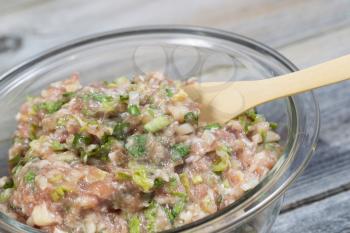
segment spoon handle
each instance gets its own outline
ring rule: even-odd
[[[247,81],[239,82],[231,87],[238,88],[240,92],[244,97],[246,108],[248,109],[257,105],[280,98],[300,93],[321,87],[350,79],[350,55],[347,55],[303,70],[273,78],[255,81]]]
[[[295,72],[273,78],[254,81],[220,82],[209,82],[201,83],[199,88],[198,85],[189,86],[185,89],[191,98],[196,99],[201,105],[202,116],[200,120],[205,121],[225,122],[249,109],[261,104],[284,97],[293,95],[324,86],[350,79],[350,54],[312,67]]]

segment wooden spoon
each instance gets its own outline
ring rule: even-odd
[[[246,81],[212,82],[198,83],[187,85],[184,89],[192,99],[200,103],[201,114],[200,121],[207,122],[213,122],[224,123],[249,109],[261,104],[280,98],[293,95],[331,84],[350,79],[350,54],[303,70],[272,78],[254,81]]]

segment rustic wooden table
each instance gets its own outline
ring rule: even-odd
[[[57,44],[84,35],[119,28],[138,25],[161,24],[187,24],[214,27],[246,35],[269,45],[283,54],[301,68],[306,67],[342,55],[350,53],[350,0],[256,0],[214,1],[206,0],[190,1],[182,0],[176,1],[166,0],[112,1],[58,0],[45,1],[41,0],[0,0],[0,73],[21,61]],[[287,193],[283,209],[273,228],[272,232],[331,232],[350,232],[350,82],[346,82],[318,90],[315,94],[320,104],[322,125],[317,151],[307,169]]]

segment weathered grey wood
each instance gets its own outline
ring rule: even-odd
[[[350,183],[350,133],[350,80],[336,85],[320,89],[315,92],[317,98],[319,102],[321,113],[321,127],[320,138],[317,150],[311,162],[303,174],[288,192],[285,202],[287,208],[294,203],[320,193],[325,193],[342,185]],[[305,67],[325,61],[346,54],[350,52],[350,44],[346,42],[350,35],[350,31],[349,27],[344,27],[337,30],[294,44],[281,48],[280,51],[288,57],[300,67]]]
[[[1,1],[0,4],[1,2],[0,12],[2,15],[5,14],[16,11],[20,9],[22,9],[28,6],[30,7],[43,1],[41,0],[17,0],[15,1]]]
[[[295,64],[299,67],[303,68],[320,63],[339,56],[345,55],[350,53],[349,39],[350,29],[349,24],[343,26],[334,28],[326,32],[321,33],[305,39],[296,41],[276,48],[276,49],[290,59]]]
[[[16,3],[16,7],[11,7],[7,0],[2,0],[0,3],[6,3],[5,8],[12,10],[0,16],[0,35],[19,38],[22,43],[17,49],[0,55],[0,70],[6,69],[22,60],[48,48],[79,36],[128,26],[151,24],[187,24],[207,26],[226,29],[247,35],[273,46],[278,46],[304,38],[350,22],[350,2],[346,0],[336,0],[332,1],[324,0],[286,0],[282,1],[278,0],[224,1],[180,1],[147,1],[143,0],[133,1],[91,1],[87,4],[84,0],[69,0],[51,1],[33,0],[29,2]]]
[[[272,230],[273,233],[280,233],[284,232],[293,233],[337,233],[350,233],[350,191],[348,191],[315,203],[297,209],[279,216]]]
[[[252,37],[278,49],[300,67],[306,67],[350,52],[350,0],[260,0],[212,1],[208,0],[186,1],[155,0],[119,1],[108,0],[104,1],[66,0],[56,0],[46,1],[42,0],[16,1],[0,0],[0,73],[11,66],[50,47],[80,36],[123,27],[156,24],[189,24],[214,27],[229,30]],[[288,192],[285,203],[285,209],[301,207],[285,213],[278,220],[273,232],[349,232],[348,198],[349,192],[334,195],[342,190],[342,186],[349,190],[350,176],[350,83],[348,82],[318,90],[316,94],[320,103],[322,122],[319,146],[315,156],[303,175]],[[325,198],[309,206],[300,205]],[[326,214],[317,213],[321,211],[330,211]]]

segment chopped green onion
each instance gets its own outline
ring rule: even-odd
[[[103,161],[108,161],[109,159],[108,154],[110,153],[112,144],[112,141],[111,140],[103,144],[99,147],[98,148],[95,153],[94,156],[95,157],[96,157],[102,160]]]
[[[266,121],[265,117],[259,114],[256,114],[256,119],[255,117],[254,123],[258,123],[261,122]]]
[[[231,187],[229,182],[226,178],[223,182],[224,189],[225,188],[230,188]]]
[[[185,114],[184,118],[185,122],[189,123],[190,124],[194,124],[194,125],[198,124],[198,118],[199,120],[198,114],[197,114],[193,112],[189,112]]]
[[[113,100],[110,101],[102,102],[102,110],[106,112],[113,112],[111,111],[115,110],[116,102]]]
[[[255,121],[255,120],[257,116],[256,112],[254,108],[250,109],[244,113],[252,120]]]
[[[55,151],[61,151],[65,149],[64,145],[57,141],[53,141],[51,145],[52,149]]]
[[[114,127],[113,132],[113,136],[114,136],[119,140],[125,140],[127,136],[127,134],[129,130],[130,124],[126,122],[117,122],[115,126]]]
[[[77,94],[74,92],[67,92],[63,94],[63,97],[69,99],[69,100],[75,96]]]
[[[172,191],[176,190],[177,186],[177,179],[175,177],[171,177],[168,183],[168,186],[171,192],[174,192]]]
[[[185,189],[187,193],[190,193],[190,184],[188,176],[186,173],[181,173],[180,176],[180,180]]]
[[[29,137],[31,140],[35,140],[37,136],[36,137],[36,132],[38,128],[38,126],[33,124],[30,124],[29,129]]]
[[[9,163],[12,167],[17,165],[20,161],[21,160],[21,156],[20,155],[16,155],[16,156],[9,160]]]
[[[101,103],[110,102],[114,99],[113,98],[112,96],[109,96],[103,93],[90,93],[89,95],[88,93],[88,98]]]
[[[228,167],[229,164],[228,164],[227,160],[223,159],[220,160],[220,161],[212,166],[212,170],[215,172],[221,172],[225,171]]]
[[[17,175],[17,174],[23,167],[24,166],[19,164],[17,165],[13,168],[12,168],[11,172],[13,176]]]
[[[62,181],[63,177],[63,175],[61,174],[56,174],[51,177],[49,178],[48,179],[49,182],[54,184],[59,182]]]
[[[81,152],[80,153],[80,158],[84,164],[86,164],[90,156],[90,154],[83,151]]]
[[[63,186],[58,186],[60,187],[57,187],[52,191],[50,195],[52,200],[52,201],[56,202],[63,198],[66,194],[67,193],[71,191],[71,190]]]
[[[23,158],[23,164],[30,162],[34,160],[37,160],[38,158],[38,157],[30,155],[26,156]]]
[[[85,146],[92,143],[92,139],[90,135],[88,136],[87,136],[80,134],[75,134],[74,136],[73,143],[72,143],[75,148],[79,148],[83,146]]]
[[[108,142],[109,142],[115,138],[113,136],[115,135],[104,134],[100,140],[100,144],[102,145]]]
[[[155,115],[155,112],[156,108],[154,108],[150,106],[150,107],[147,108],[147,113],[152,117],[156,116]]]
[[[152,133],[160,130],[168,126],[171,122],[168,117],[164,116],[160,116],[156,118],[155,118],[146,124],[144,126],[145,130]]]
[[[146,228],[148,233],[153,233],[155,232],[155,228],[157,213],[157,207],[158,209],[156,202],[153,201],[148,207],[145,211],[145,216],[147,223]]]
[[[114,82],[108,82],[104,84],[109,88],[115,88],[119,86]]]
[[[267,141],[266,140],[267,132],[263,130],[259,132],[263,142]]]
[[[194,184],[199,184],[203,182],[203,178],[199,175],[197,175],[193,177],[192,180]]]
[[[172,90],[168,88],[165,89],[165,90],[168,97],[172,97],[174,94]]]
[[[10,198],[12,193],[12,189],[10,188],[8,189],[6,189],[0,193],[0,203],[4,203]]]
[[[146,145],[148,141],[148,137],[146,134],[143,134],[139,135],[133,135],[127,138],[126,148],[129,154],[134,157],[137,158],[141,157],[145,155],[147,151]]]
[[[241,125],[242,126],[245,133],[248,133],[249,129],[250,125],[251,127],[251,123],[250,121],[247,117],[247,116],[242,115],[238,117],[238,119]]]
[[[182,199],[178,201],[177,201],[174,206],[172,210],[172,213],[174,217],[175,218],[182,212],[185,207],[186,202],[184,202],[186,201]]]
[[[123,172],[118,172],[115,174],[115,178],[120,181],[130,180],[132,177],[130,174]]]
[[[129,96],[127,95],[120,95],[119,98],[121,103],[127,103],[129,99]]]
[[[271,142],[269,143],[265,143],[264,145],[264,149],[270,151],[275,151],[279,148],[277,143]]]
[[[112,96],[108,96],[108,95],[102,92],[97,93],[95,92],[93,93],[88,93],[82,96],[82,99],[86,102],[91,100],[101,103],[103,109],[102,110],[107,112],[115,110],[114,109],[114,107],[117,102]],[[89,115],[90,113],[89,109],[85,108],[83,111],[85,112],[85,114]]]
[[[133,116],[137,116],[141,114],[141,111],[138,105],[129,105],[128,108],[128,112]]]
[[[24,177],[24,181],[27,183],[33,183],[35,179],[36,175],[36,173],[32,171],[29,171],[29,173],[28,171]]]
[[[204,127],[205,130],[214,130],[222,128],[220,127],[222,126],[218,123],[211,123],[213,124],[209,124]]]
[[[170,152],[172,160],[176,161],[181,159],[186,156],[190,153],[190,146],[182,143],[178,143],[180,144],[176,144],[171,147]]]
[[[219,194],[215,201],[217,206],[219,207],[222,203],[223,201],[223,196],[220,194]]]
[[[61,108],[64,103],[64,101],[60,100],[56,101],[48,101],[35,105],[35,109],[38,110],[43,110],[50,114],[51,114],[57,111]]]
[[[156,178],[154,181],[154,188],[158,188],[162,187],[165,183],[165,181],[164,180],[160,178]]]
[[[92,140],[92,136],[89,135],[87,136],[80,134],[75,134],[74,137],[72,144],[75,149],[79,152],[81,159],[84,163],[86,163],[89,157],[93,155],[96,151],[96,150],[89,152],[85,151],[87,145],[91,144],[93,139]]]
[[[3,189],[13,188],[14,187],[14,183],[12,179],[10,179],[7,181],[6,182],[3,187]]]
[[[154,181],[149,177],[149,173],[146,169],[145,167],[138,167],[133,171],[132,178],[135,184],[139,186],[144,192],[149,192],[150,190],[154,185]]]
[[[278,128],[278,123],[274,122],[270,122],[269,124],[271,129],[274,130]]]
[[[103,160],[101,161],[105,161],[109,160],[109,159],[108,155],[115,140],[113,137],[104,135],[101,140],[101,144],[93,150],[86,153],[83,153],[83,159],[85,163],[89,157],[93,157]]]
[[[57,126],[62,127],[64,127],[67,123],[69,121],[68,117],[60,117],[62,118],[58,118],[57,122]]]
[[[186,204],[186,200],[183,198],[182,198],[178,201],[177,201],[173,207],[174,208],[169,208],[169,207],[164,209],[171,224],[175,224],[174,223],[175,220],[184,209]]]
[[[222,172],[226,170],[230,165],[230,156],[228,148],[224,147],[220,147],[216,152],[219,157],[220,158],[218,162],[213,164],[212,169],[215,172]]]
[[[182,198],[186,199],[187,197],[187,193],[175,191],[169,193],[171,194],[171,195]]]
[[[38,157],[30,155],[28,155],[24,157],[19,160],[17,164],[13,167],[11,173],[12,171],[13,175],[17,173],[25,164],[34,160],[37,160],[38,158]]]
[[[128,222],[129,233],[138,233],[142,232],[140,231],[140,227],[141,223],[138,217],[136,216],[132,216]]]
[[[172,213],[171,209],[167,207],[165,207],[164,210],[167,216],[170,223],[173,224],[175,219],[175,218]]]

